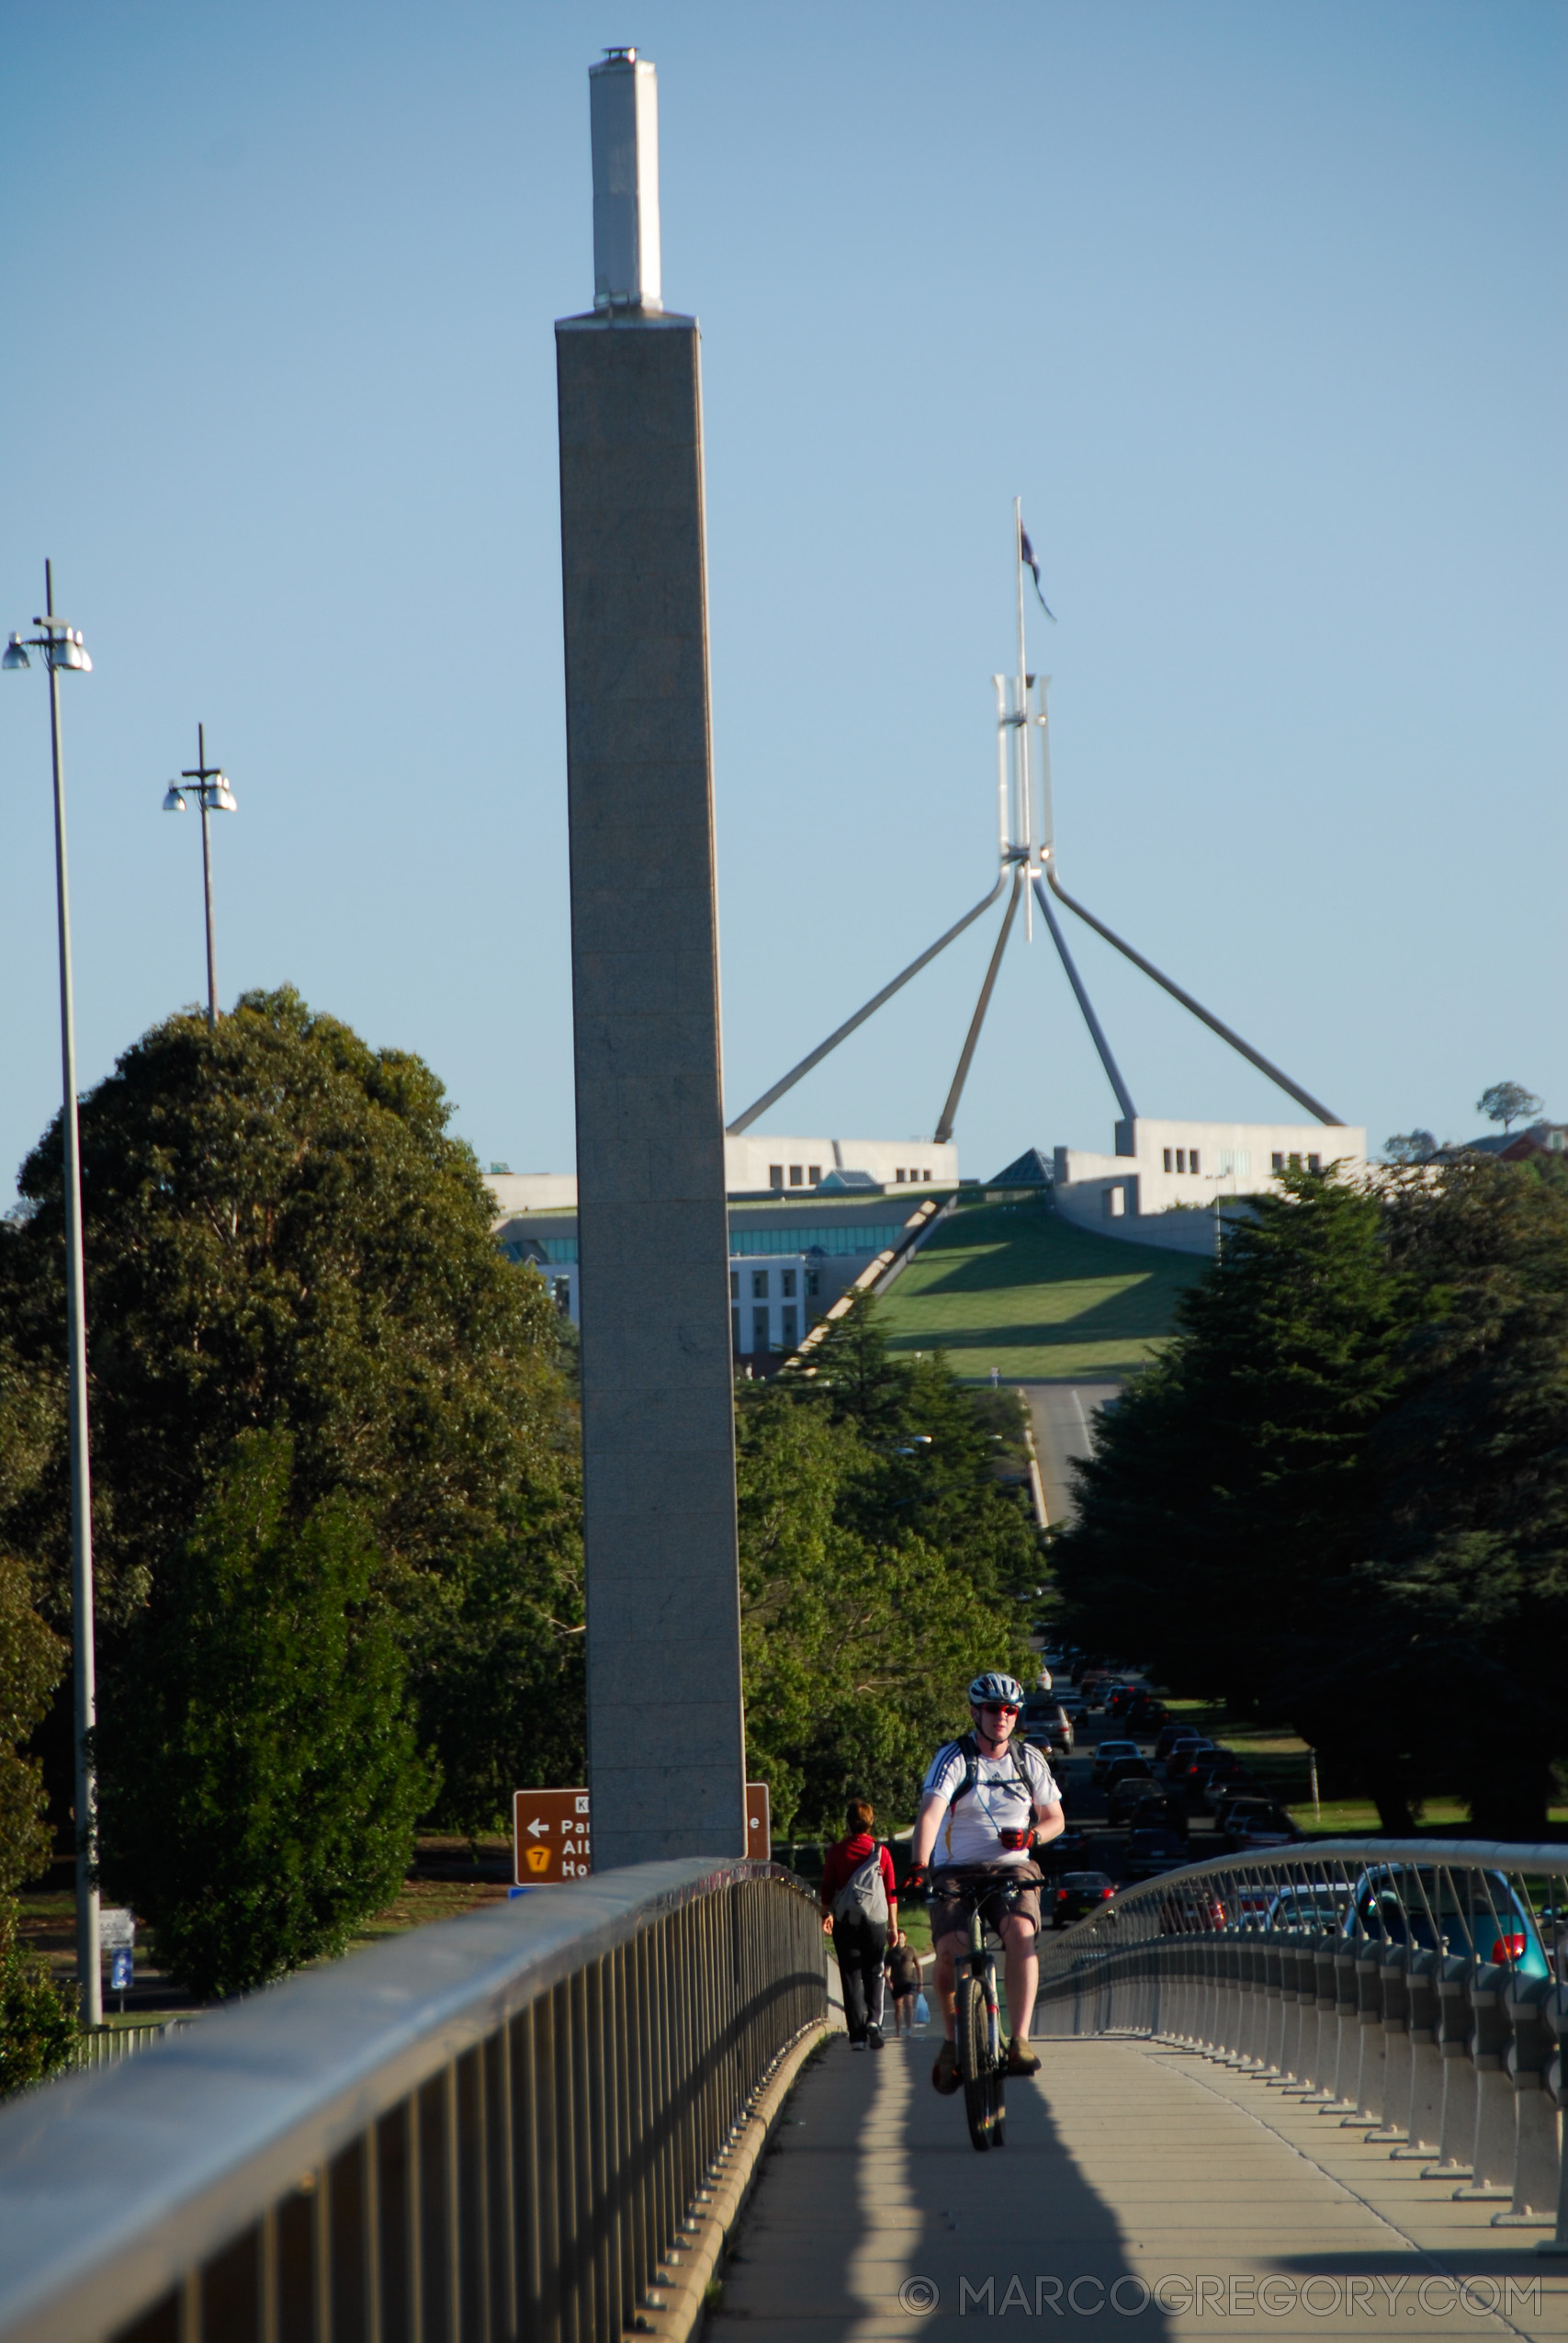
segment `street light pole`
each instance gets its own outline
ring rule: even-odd
[[[206,767],[204,725],[198,723],[198,767],[183,770],[180,778],[196,781],[201,816],[209,1029],[214,1031],[219,1021],[209,818],[211,810],[236,810],[236,801],[222,769]],[[171,784],[164,801],[164,810],[182,812],[186,809],[186,796],[176,784]]]
[[[76,1900],[79,2022],[85,2031],[102,2025],[98,1893],[96,1880],[96,1787],[90,1743],[96,1722],[94,1593],[85,1331],[85,1275],[66,831],[58,684],[61,670],[88,672],[91,666],[79,635],[53,613],[51,564],[46,561],[46,613],[33,621],[41,633],[24,643],[15,633],[0,664],[13,670],[28,666],[27,649],[41,650],[49,678],[57,886],[62,1069],[62,1114],[67,1298],[69,1432],[71,1467],[75,1751]]]

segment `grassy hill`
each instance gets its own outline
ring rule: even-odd
[[[944,1350],[958,1375],[972,1381],[987,1378],[994,1365],[1010,1382],[1124,1376],[1155,1355],[1172,1330],[1175,1301],[1207,1271],[1203,1260],[1089,1234],[1066,1222],[1043,1200],[1014,1204],[963,1204],[949,1217],[888,1292],[880,1307],[892,1349],[903,1352]]]

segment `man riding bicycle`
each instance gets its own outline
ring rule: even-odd
[[[955,2045],[955,1962],[967,1944],[968,1907],[960,1890],[990,1878],[997,1883],[979,1908],[1004,1945],[1007,2005],[1012,2031],[1004,2071],[1028,2077],[1040,2069],[1028,2042],[1039,1975],[1035,1945],[1040,1921],[1040,1873],[1031,1860],[1030,1849],[1058,1835],[1066,1823],[1059,1792],[1044,1757],[1013,1737],[1024,1697],[1021,1687],[1010,1675],[986,1671],[968,1687],[973,1731],[939,1749],[925,1781],[912,1839],[908,1888],[917,1889],[930,1877],[936,1985],[946,2036],[932,2072],[932,2084],[943,2096],[956,2092],[962,2085]]]

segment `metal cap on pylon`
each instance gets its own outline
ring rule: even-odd
[[[658,159],[657,75],[653,62],[639,58],[635,48],[612,48],[590,72],[591,129],[592,171],[595,311],[662,311]]]

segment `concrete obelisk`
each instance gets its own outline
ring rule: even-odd
[[[660,1858],[739,1855],[746,1846],[732,1389],[714,865],[698,325],[661,309],[655,69],[626,49],[590,70],[595,286],[593,311],[557,323],[578,1165],[587,1615],[588,1757],[595,1869]]]

